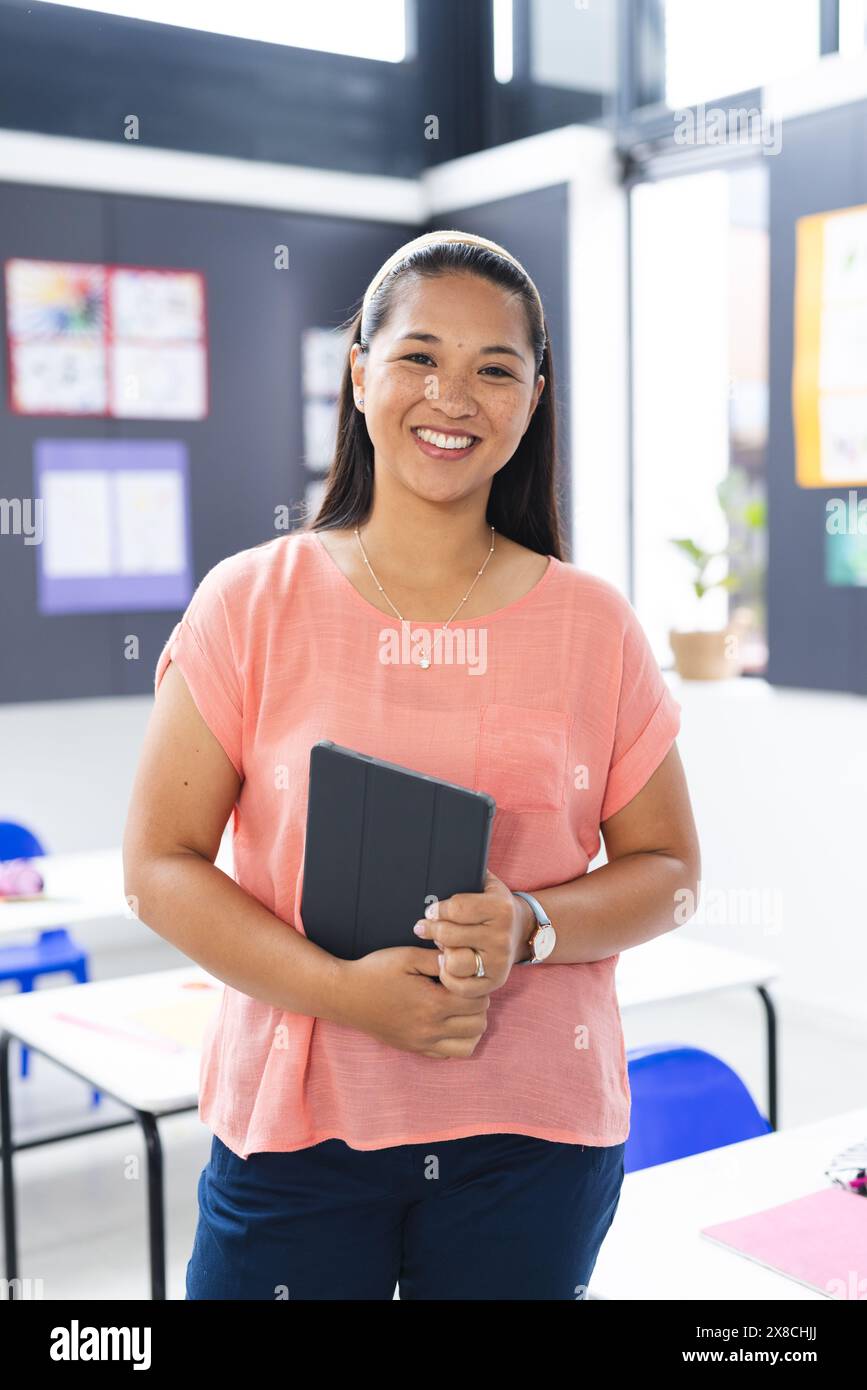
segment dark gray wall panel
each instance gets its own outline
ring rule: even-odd
[[[802,489],[795,482],[791,397],[796,219],[805,215],[867,202],[867,104],[860,103],[784,123],[781,152],[769,159],[771,275],[770,308],[770,417],[768,462],[769,541],[768,574],[769,680],[776,685],[867,693],[867,589],[834,587],[825,584],[825,504],[830,497],[847,497],[848,488]]]
[[[37,615],[36,558],[38,547],[25,545],[22,536],[0,535],[0,702],[109,694],[113,690],[111,645],[107,639],[109,620],[101,615],[66,618]],[[107,200],[89,193],[0,184],[0,266],[11,256],[89,261],[103,259],[107,247],[106,232]],[[5,326],[5,276],[0,275],[0,353],[3,385],[0,412],[0,497],[25,499],[33,497],[33,443],[36,438],[112,438],[109,423],[99,419],[64,420],[13,415],[8,408],[9,373]]]

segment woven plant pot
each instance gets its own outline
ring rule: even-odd
[[[741,673],[738,651],[737,633],[727,628],[722,630],[712,631],[699,630],[686,632],[670,631],[669,638],[675,662],[675,669],[682,678],[692,680],[715,680],[731,678]]]

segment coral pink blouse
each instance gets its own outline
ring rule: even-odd
[[[638,794],[678,735],[680,713],[630,604],[610,583],[555,558],[527,595],[481,618],[455,621],[439,647],[430,643],[440,624],[411,622],[406,629],[359,594],[313,531],[299,531],[229,556],[206,573],[157,660],[155,690],[172,659],[184,676],[199,711],[243,780],[233,812],[234,878],[292,930],[304,931],[300,911],[310,748],[321,738],[491,794],[497,803],[488,864],[509,887],[533,892],[583,875],[600,848],[600,825]],[[504,1131],[593,1146],[617,1145],[629,1136],[630,1094],[613,956],[590,963],[520,965],[491,997],[486,1030],[470,1058],[433,1058],[397,1050],[349,1027],[272,1007],[227,986],[204,1041],[200,1072],[200,1118],[236,1155],[300,1149],[336,1136],[358,1150]],[[407,945],[419,944],[407,922]]]

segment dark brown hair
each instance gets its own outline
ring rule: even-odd
[[[557,432],[553,364],[546,323],[533,288],[518,266],[483,247],[471,243],[443,242],[420,248],[391,269],[364,314],[361,308],[340,326],[349,333],[346,363],[340,390],[336,446],[318,513],[304,529],[316,531],[360,526],[369,515],[373,494],[373,448],[362,413],[355,406],[349,355],[350,346],[358,341],[364,353],[389,316],[402,278],[409,273],[432,277],[455,272],[473,273],[519,296],[524,305],[530,341],[534,352],[535,376],[542,374],[546,384],[528,426],[512,458],[493,476],[486,514],[488,520],[503,535],[538,553],[564,559],[557,482]]]

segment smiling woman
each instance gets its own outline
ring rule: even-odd
[[[200,1115],[214,1132],[211,1160],[199,1181],[200,1218],[187,1277],[188,1298],[272,1298],[278,1285],[300,1298],[391,1298],[398,1281],[401,1298],[581,1298],[619,1201],[631,1101],[614,975],[619,952],[673,928],[676,890],[692,891],[699,872],[695,832],[675,743],[680,714],[630,605],[613,587],[561,558],[552,359],[539,294],[523,267],[504,248],[460,232],[440,232],[401,247],[374,278],[354,319],[342,386],[336,451],[321,509],[309,527],[226,558],[205,577],[158,661],[156,716],[125,839],[126,891],[138,897],[145,920],[228,985],[202,1058]],[[407,944],[341,962],[305,937],[301,906],[310,747],[321,738],[493,796],[496,806],[484,892],[455,893],[406,925]],[[214,868],[213,855],[229,814],[234,812],[234,882]],[[587,874],[604,833],[608,864]],[[433,1153],[443,1178],[431,1186],[423,1166]],[[358,874],[358,866],[335,862],[334,874]]]
[[[466,234],[447,232],[423,236],[386,262],[370,285],[354,322],[340,408],[337,452],[313,529],[327,535],[334,558],[362,594],[386,595],[384,611],[443,621],[490,612],[521,596],[540,578],[547,555],[562,555],[559,517],[555,499],[556,441],[552,362],[539,294],[522,267],[507,251]],[[498,554],[469,608],[462,607],[490,544],[493,526]],[[423,533],[415,537],[407,521],[416,513]],[[487,495],[486,518],[478,518],[478,501]]]

